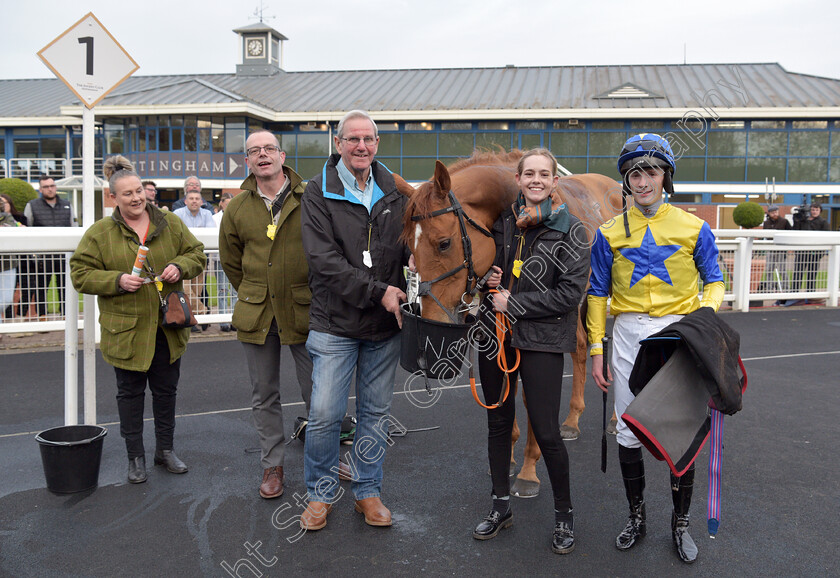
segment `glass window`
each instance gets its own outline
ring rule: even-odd
[[[570,133],[565,132],[561,133],[551,133],[551,150],[557,157],[574,156],[586,156],[587,152],[587,133],[583,132],[579,133]]]
[[[558,162],[564,167],[568,170],[575,174],[581,174],[587,172],[587,167],[586,158],[558,158]]]
[[[437,152],[436,148],[437,138],[437,134],[403,134],[403,156],[436,156]]]
[[[296,170],[301,177],[307,180],[313,176],[321,173],[325,161],[324,158],[298,159],[297,164],[297,168]]]
[[[569,120],[567,121],[561,121],[552,123],[555,130],[585,130],[585,122],[580,121],[576,120]]]
[[[764,182],[766,178],[771,180],[775,177],[776,181],[783,182],[785,178],[786,158],[749,158],[747,162],[747,180],[754,182]]]
[[[398,133],[380,133],[380,139],[377,156],[398,156],[402,153],[400,151],[401,143],[401,135]]]
[[[325,123],[318,123],[313,122],[309,123],[304,123],[300,124],[300,132],[324,132],[328,131],[328,125]]]
[[[184,150],[191,152],[197,150],[197,129],[194,127],[188,127],[190,126],[184,128]]]
[[[230,153],[244,153],[246,136],[246,130],[244,127],[240,128],[231,128],[229,125],[225,130],[225,152]]]
[[[329,155],[329,136],[326,134],[299,134],[297,140],[297,154],[299,157],[304,156],[324,158]]]
[[[474,149],[474,133],[470,132],[466,133],[461,133],[439,134],[440,154],[450,156],[470,156]]]
[[[722,120],[718,121],[712,121],[710,125],[712,129],[743,129],[745,125],[744,121],[738,120]]]
[[[832,157],[840,157],[840,132],[831,132],[831,144],[830,151]]]
[[[545,130],[546,126],[546,123],[541,121],[525,121],[521,122],[517,122],[515,127],[519,130]]]
[[[182,138],[183,134],[183,128],[171,128],[171,150],[183,150]]]
[[[821,121],[814,120],[810,121],[792,121],[792,129],[824,129],[828,128],[828,121],[823,120]]]
[[[595,130],[610,129],[624,129],[624,121],[591,121],[591,129]]]
[[[211,127],[211,139],[213,152],[224,152],[225,149],[224,144],[224,124],[220,122],[216,122],[218,119],[214,117]]]
[[[662,121],[652,121],[647,120],[643,121],[632,121],[630,124],[631,129],[635,132],[639,133],[650,132],[664,131],[665,127],[665,123]]]
[[[486,130],[490,131],[499,130],[505,131],[509,130],[509,122],[500,121],[498,122],[478,122],[478,130]]]
[[[496,150],[497,146],[501,146],[506,151],[511,148],[511,133],[476,133],[475,142],[475,148],[482,148],[490,150]]]
[[[835,182],[840,182],[840,159],[834,159],[831,161],[830,174],[830,181]]]
[[[296,143],[296,134],[283,134],[281,135],[277,135],[281,146],[282,150],[286,152],[287,157],[292,157],[296,156],[297,152]]]
[[[827,156],[828,152],[828,132],[804,132],[790,131],[790,156]]]
[[[754,131],[749,133],[749,153],[750,157],[763,156],[782,156],[787,155],[787,132],[756,132]]]
[[[447,131],[454,130],[472,130],[472,123],[468,122],[442,122],[441,125],[441,130]]]
[[[119,154],[124,153],[124,130],[106,130],[105,134],[106,140],[106,150],[107,154]]]
[[[135,148],[134,146],[135,151],[140,152],[146,152],[147,148],[146,135],[146,127],[140,127],[137,131],[137,140]]]
[[[702,157],[706,155],[706,148],[705,137],[700,138],[700,143],[692,136],[678,129],[661,136],[668,140],[677,159],[681,159],[684,157]]]
[[[531,134],[527,133],[519,135],[519,147],[523,150],[527,150],[543,146],[542,145],[542,135],[538,134]]]
[[[707,181],[732,181],[736,182],[745,180],[745,159],[741,158],[708,158]]]
[[[828,164],[826,159],[810,158],[801,158],[803,159],[790,158],[788,161],[788,182],[825,182],[827,177]]]
[[[45,158],[63,158],[65,155],[66,143],[64,138],[45,138],[40,141],[41,146],[40,157]]]
[[[433,123],[429,122],[416,122],[412,123],[405,123],[405,131],[427,131],[433,129]]]
[[[626,140],[626,133],[622,132],[606,132],[602,133],[590,132],[589,153],[592,156],[609,156],[617,158]]]
[[[712,131],[708,133],[708,156],[744,156],[746,153],[746,133],[741,131]]]
[[[37,158],[39,153],[38,144],[38,140],[14,140],[14,157],[19,158]]]
[[[431,158],[404,158],[402,164],[402,171],[401,175],[404,179],[414,181],[420,181],[429,179],[434,173],[434,163],[435,159]]]
[[[376,160],[383,164],[391,171],[400,174],[400,157],[380,157],[377,153]]]
[[[211,147],[210,144],[211,140],[210,135],[210,129],[204,128],[198,128],[198,151],[209,151]]]
[[[182,126],[184,125],[184,121],[182,116],[180,115],[170,116],[171,126]]]
[[[590,157],[588,168],[585,172],[596,173],[613,177],[617,175],[616,159],[611,157]],[[567,169],[572,170],[569,166],[563,163]]]
[[[389,122],[383,122],[379,123],[376,123],[378,128],[379,132],[386,131],[399,131],[399,124],[395,122],[387,123]]]
[[[755,120],[750,123],[752,129],[784,129],[786,123],[782,120]]]
[[[678,161],[677,166],[677,171],[675,177],[678,181],[692,182],[705,181],[705,176],[704,172],[705,166],[705,158],[683,158]]]
[[[295,125],[288,123],[268,123],[265,128],[270,131],[276,133],[295,132]]]
[[[170,128],[160,128],[158,131],[158,150],[161,151],[166,152],[170,150]]]

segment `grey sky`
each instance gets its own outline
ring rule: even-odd
[[[682,64],[686,46],[687,63],[778,62],[789,71],[840,79],[840,48],[836,39],[840,4],[833,0],[707,0],[703,2],[634,2],[607,0],[586,3],[561,0],[369,0],[365,2],[263,0],[266,22],[286,36],[284,68],[289,71],[415,68],[631,64]],[[37,2],[3,1],[3,32],[0,36],[0,78],[47,78],[53,75],[35,54],[90,10],[141,66],[136,74],[234,73],[239,57],[238,37],[231,30],[257,21],[252,16],[260,1],[178,0],[146,0],[142,2],[42,0]]]

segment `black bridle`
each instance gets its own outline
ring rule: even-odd
[[[436,278],[429,281],[423,281],[419,283],[418,296],[430,296],[447,315],[453,323],[459,324],[461,322],[442,304],[432,291],[432,284],[445,279],[463,270],[467,270],[467,276],[465,290],[461,297],[461,306],[454,312],[462,313],[470,309],[470,304],[466,303],[466,298],[469,294],[474,297],[487,281],[493,271],[491,267],[482,279],[478,279],[474,269],[471,239],[468,234],[466,224],[468,223],[478,231],[489,238],[493,237],[492,233],[483,227],[467,215],[451,190],[447,193],[451,206],[423,215],[415,215],[411,217],[411,221],[416,222],[453,212],[457,217],[461,233],[461,238],[464,256],[464,260],[461,264]]]

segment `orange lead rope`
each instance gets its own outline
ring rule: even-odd
[[[474,374],[473,366],[470,367],[470,383],[472,395],[477,403],[482,407],[486,409],[496,409],[502,407],[508,396],[511,388],[510,379],[510,374],[518,369],[520,361],[520,353],[518,349],[514,349],[516,356],[515,362],[512,368],[507,368],[507,363],[504,345],[504,340],[505,334],[511,330],[511,326],[507,317],[502,312],[496,312],[496,337],[498,344],[497,365],[505,374],[506,385],[502,397],[496,404],[490,405],[485,405],[478,396]],[[499,293],[494,288],[490,293]]]

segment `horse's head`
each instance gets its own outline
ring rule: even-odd
[[[450,173],[441,162],[437,160],[434,175],[431,181],[422,184],[411,197],[405,213],[403,240],[412,250],[421,283],[432,283],[421,288],[421,311],[424,318],[444,322],[463,321],[467,307],[474,298],[471,294],[476,283],[491,267],[495,254],[495,243],[487,232],[500,212],[497,198],[487,199],[485,193],[493,193],[474,171],[466,170]],[[454,208],[452,202],[453,196],[457,199]]]

